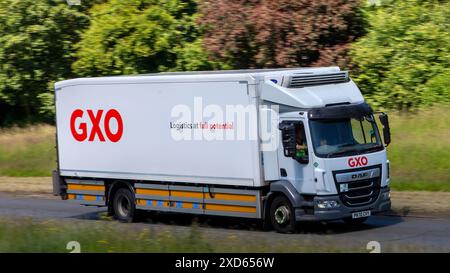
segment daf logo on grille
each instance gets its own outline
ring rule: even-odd
[[[381,173],[381,169],[379,168],[372,168],[374,169],[370,169],[356,172],[348,172],[340,173],[336,174],[336,182],[341,183],[363,180],[371,179],[375,178],[380,177]]]

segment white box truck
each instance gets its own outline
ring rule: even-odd
[[[391,142],[387,114],[378,113],[383,129],[384,145],[378,129],[374,113],[347,72],[336,67],[310,68],[173,73],[73,79],[55,83],[55,94],[57,137],[57,169],[53,174],[54,193],[63,199],[85,205],[106,206],[111,215],[123,222],[134,221],[137,210],[146,210],[256,218],[280,232],[292,232],[299,221],[324,221],[341,219],[349,223],[360,223],[372,214],[390,210],[389,169],[385,146]]]

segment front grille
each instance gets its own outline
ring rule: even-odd
[[[379,196],[381,184],[381,165],[372,166],[363,168],[348,170],[337,171],[333,172],[334,179],[339,195],[340,199],[345,206],[352,207],[362,206],[369,205],[375,202]],[[374,172],[378,176],[354,181],[342,181],[338,183],[336,176],[338,174],[346,174],[359,173],[368,170],[373,170],[378,168],[380,170],[378,172]]]

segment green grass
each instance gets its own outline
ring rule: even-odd
[[[388,157],[391,162],[391,170],[392,176],[391,187],[396,190],[450,191],[450,107],[440,107],[439,108],[425,109],[415,113],[390,113],[390,119],[392,135],[392,142],[388,149]],[[0,176],[50,176],[51,172],[55,167],[54,132],[54,127],[48,126],[34,126],[24,129],[6,129],[0,132]]]
[[[416,190],[439,191],[450,191],[450,108],[446,107],[440,107],[440,108],[426,109],[416,113],[402,114],[390,114],[390,120],[392,136],[392,141],[388,149],[388,157],[391,162],[391,168],[392,176],[391,187],[396,190]]]
[[[56,165],[55,141],[54,139],[55,131],[54,127],[47,125],[39,125],[26,128],[16,128],[0,130],[0,176],[50,176],[52,171]]]
[[[82,253],[146,252],[161,253],[186,252],[190,253],[195,252],[209,253],[214,252],[338,252],[345,252],[365,251],[364,248],[353,249],[345,246],[334,246],[328,242],[318,245],[311,240],[293,241],[287,238],[284,243],[278,243],[271,240],[244,240],[241,235],[237,236],[231,233],[221,236],[205,236],[197,226],[188,227],[181,232],[169,227],[165,228],[153,229],[151,225],[132,226],[110,221],[78,221],[74,220],[58,221],[41,221],[34,219],[12,218],[10,219],[0,219],[0,252],[29,253],[66,253],[71,251],[66,249],[67,243],[73,241],[79,242]],[[254,235],[261,238],[260,233]]]

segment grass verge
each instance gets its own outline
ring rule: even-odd
[[[48,125],[39,125],[26,128],[15,128],[0,130],[0,176],[14,176],[18,177],[35,176],[50,176],[52,171],[56,165],[56,161],[55,142],[54,138],[55,134],[55,127]]]
[[[82,253],[112,253],[117,252],[124,253],[161,253],[183,252],[188,253],[199,252],[203,253],[218,252],[341,252],[356,252],[352,248],[339,246],[339,248],[327,243],[318,245],[308,240],[293,242],[287,238],[281,243],[277,243],[270,240],[265,241],[244,239],[231,233],[225,236],[205,236],[196,226],[185,227],[184,231],[170,229],[157,230],[141,225],[135,226],[108,221],[40,221],[33,219],[0,219],[0,252],[39,253],[67,253],[71,251],[66,248],[69,242],[75,241],[80,243]],[[356,249],[356,251],[364,251],[364,249]]]
[[[413,190],[436,191],[450,191],[450,120],[448,117],[450,113],[450,107],[438,107],[440,108],[425,109],[415,113],[398,113],[390,115],[390,121],[392,136],[392,142],[388,149],[388,157],[391,162],[392,180],[391,187],[396,190]]]

